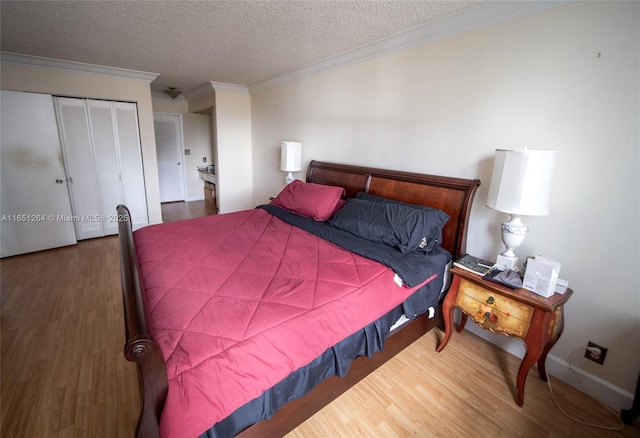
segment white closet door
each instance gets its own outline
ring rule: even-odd
[[[1,201],[0,212],[2,219],[0,223],[0,257],[10,256],[68,245],[76,244],[76,234],[71,220],[72,215],[64,168],[61,158],[61,150],[52,97],[51,95],[6,91],[1,91],[0,104],[1,102],[2,124],[0,144],[0,197]]]
[[[74,214],[80,219],[75,223],[78,240],[117,233],[117,220],[109,220],[115,217],[117,205],[124,203],[130,208],[134,229],[148,224],[148,219],[136,105],[132,103],[125,103],[87,99],[57,98],[59,126],[62,135],[68,174],[73,182],[70,184]]]
[[[122,186],[120,179],[120,172],[116,141],[112,108],[113,102],[97,100],[87,100],[89,115],[90,129],[93,147],[97,180],[102,213],[100,217],[105,235],[118,234],[118,223],[114,220],[108,220],[116,214],[116,207],[123,202]]]
[[[70,190],[73,211],[76,218],[75,225],[78,240],[104,236],[102,222],[95,219],[102,215],[101,202],[99,193],[88,119],[85,104],[85,100],[72,98],[55,98],[58,111],[58,124],[62,139]]]
[[[124,196],[124,202],[130,210],[133,228],[135,229],[148,224],[147,203],[138,125],[137,108],[135,103],[114,102],[116,122],[117,139],[119,148],[121,168],[121,174]]]

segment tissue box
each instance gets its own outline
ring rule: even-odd
[[[523,288],[546,298],[552,296],[555,292],[557,282],[561,264],[545,257],[537,256],[535,258],[527,260],[527,265],[525,275],[523,281]]]

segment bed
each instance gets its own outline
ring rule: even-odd
[[[471,203],[480,181],[315,161],[309,162],[305,183],[291,184],[268,205],[241,212],[145,227],[133,233],[126,206],[118,206],[122,282],[126,333],[125,358],[138,364],[143,405],[136,433],[139,437],[164,436],[253,437],[282,436],[429,330],[441,324],[441,302],[447,262],[465,253],[466,232]],[[396,233],[361,237],[376,227],[353,222],[354,217],[372,217],[379,214],[402,222],[408,216],[428,219],[408,228],[428,230],[419,235]],[[304,214],[289,203],[306,198]],[[330,193],[328,205],[314,193]]]

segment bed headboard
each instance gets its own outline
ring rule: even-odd
[[[442,247],[448,250],[455,259],[466,253],[466,236],[471,205],[476,191],[481,181],[477,179],[467,179],[415,173],[324,162],[314,160],[309,163],[306,176],[307,182],[345,187],[347,197],[353,197],[356,193],[361,191],[409,203],[429,206],[444,210],[451,218],[444,227]]]

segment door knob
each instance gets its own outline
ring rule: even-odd
[[[181,163],[182,162],[178,162],[177,165],[180,165]]]
[[[62,184],[64,181],[60,179],[57,179],[55,180],[56,184]]]

